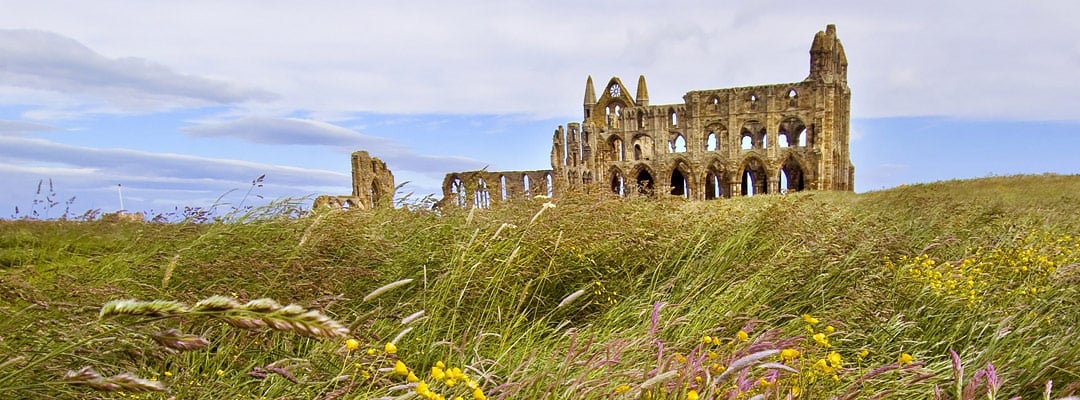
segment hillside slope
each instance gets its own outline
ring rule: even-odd
[[[204,224],[155,224],[53,221],[0,221],[0,397],[86,397],[92,389],[58,382],[64,373],[88,365],[105,375],[128,372],[166,384],[170,394],[141,394],[142,398],[368,398],[415,393],[419,397],[554,398],[806,398],[929,398],[935,385],[955,399],[968,389],[982,397],[991,374],[1002,382],[999,397],[1041,398],[1046,382],[1053,381],[1054,399],[1076,391],[1080,376],[1080,210],[1080,176],[1043,175],[942,182],[861,194],[816,192],[704,202],[625,200],[598,201],[587,195],[525,202],[489,210],[410,211],[405,209],[316,213],[296,220],[275,209],[239,222]],[[152,318],[97,318],[101,304],[115,299],[168,300],[192,304],[215,294],[244,301],[265,297],[318,309],[350,328],[352,341],[303,337],[281,330],[232,328],[207,314]],[[176,354],[162,349],[149,336],[168,327],[203,336],[212,344],[206,349]],[[374,290],[393,281],[402,285],[371,297]]]

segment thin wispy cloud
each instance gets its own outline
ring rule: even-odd
[[[185,127],[180,129],[190,137],[203,138],[232,138],[251,143],[269,145],[314,146],[328,146],[344,153],[350,153],[356,150],[365,150],[388,163],[393,170],[420,172],[430,176],[441,175],[448,171],[481,168],[484,164],[480,161],[466,157],[456,156],[440,156],[419,154],[412,149],[394,140],[365,134],[337,125],[322,121],[296,118],[258,117],[247,117],[228,121],[208,123]]]
[[[60,128],[45,124],[33,122],[5,120],[0,120],[0,135],[24,134],[28,133],[52,131],[60,130]]]
[[[149,177],[153,179],[176,179],[221,180],[235,182],[245,182],[263,174],[272,177],[276,183],[284,185],[317,186],[341,185],[348,182],[348,173],[259,163],[228,159],[219,159],[181,154],[157,153],[118,148],[96,148],[64,144],[41,139],[1,136],[0,141],[0,163],[11,164],[51,164],[83,169],[88,168],[105,175],[129,177]]]
[[[146,59],[134,57],[111,58],[98,53],[74,39],[53,32],[24,29],[0,29],[0,59],[4,59],[4,69],[0,76],[0,85],[21,88],[62,93],[73,96],[80,96],[106,103],[97,109],[111,108],[121,110],[167,109],[179,106],[230,104],[252,101],[269,101],[277,96],[265,90],[248,88],[218,80],[180,73],[166,66]]]
[[[322,121],[296,118],[248,117],[228,121],[202,124],[182,128],[181,131],[192,137],[208,138],[213,137],[230,137],[253,143],[279,145],[311,145],[341,147],[351,149],[360,148],[391,151],[404,151],[401,146],[388,139],[361,134],[353,130]]]

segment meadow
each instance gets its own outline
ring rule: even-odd
[[[915,185],[867,193],[808,192],[695,202],[672,199],[602,199],[586,194],[518,202],[484,210],[425,210],[421,207],[304,212],[288,200],[214,220],[155,223],[58,220],[0,220],[0,398],[223,399],[935,399],[1062,399],[1080,390],[1080,176],[1006,176]]]

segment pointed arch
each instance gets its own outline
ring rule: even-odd
[[[634,137],[632,142],[633,152],[633,160],[636,161],[650,160],[654,158],[653,155],[654,144],[652,136],[645,134],[639,134]]]
[[[740,142],[743,149],[747,150],[747,138],[749,138],[749,149],[763,149],[767,147],[766,138],[766,130],[763,124],[756,120],[750,120],[745,122],[740,130]]]
[[[507,180],[505,175],[500,175],[499,177],[500,199],[505,202],[508,198],[509,193],[508,192]]]
[[[780,175],[780,188],[784,193],[789,192],[795,192],[805,190],[806,186],[806,172],[805,163],[800,160],[794,153],[789,153],[787,157],[781,165]]]
[[[655,173],[648,165],[642,164],[638,164],[633,171],[633,180],[635,187],[635,194],[643,196],[651,196],[655,194]]]
[[[678,133],[675,133],[675,136],[671,143],[671,147],[670,148],[671,152],[676,153],[685,153],[687,150],[686,141],[682,134]]]
[[[483,177],[477,177],[477,184],[473,198],[473,205],[477,208],[485,209],[490,207],[490,194],[488,190],[487,184]]]
[[[708,165],[707,169],[704,176],[704,198],[707,200],[719,199],[731,196],[727,187],[728,178],[722,163],[717,159],[713,159]]]
[[[768,173],[766,167],[766,163],[756,156],[751,156],[744,159],[740,165],[741,193],[744,196],[750,196],[768,193]]]
[[[626,183],[625,178],[621,170],[614,166],[609,173],[611,177],[610,186],[612,192],[622,197],[626,197]]]
[[[381,197],[382,195],[379,190],[379,181],[373,178],[369,187],[369,193],[371,204],[373,208],[381,205]]]
[[[467,195],[465,185],[461,178],[455,175],[450,182],[450,193],[455,197],[456,203],[459,207],[464,208],[468,206],[467,199]]]
[[[689,163],[685,160],[680,158],[675,161],[672,167],[669,180],[670,194],[674,196],[678,196],[689,199],[691,195],[691,188],[694,183],[693,179],[693,171]]]
[[[625,144],[621,137],[617,135],[611,135],[607,141],[609,151],[611,155],[608,161],[626,161],[626,151]]]
[[[807,127],[800,118],[793,116],[785,117],[777,127],[778,137],[783,138],[781,142],[781,146],[805,146],[806,142],[806,136]]]

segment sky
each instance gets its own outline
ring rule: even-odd
[[[228,1],[0,1],[0,161],[0,218],[22,217],[34,211],[49,217],[95,209],[165,213],[183,209],[256,205],[273,199],[349,193],[350,152],[363,149],[388,163],[403,191],[417,197],[438,192],[444,173],[465,170],[524,170],[549,168],[550,139],[557,126],[580,121],[586,76],[602,83],[615,75],[630,83],[645,74],[652,104],[680,103],[686,91],[802,81],[809,72],[809,47],[815,33],[834,23],[847,55],[852,96],[852,155],[857,193],[938,180],[1019,174],[1080,174],[1080,23],[1080,1],[997,1],[914,0],[901,2],[835,1],[455,1]],[[60,203],[50,208],[39,202],[47,197]]]

